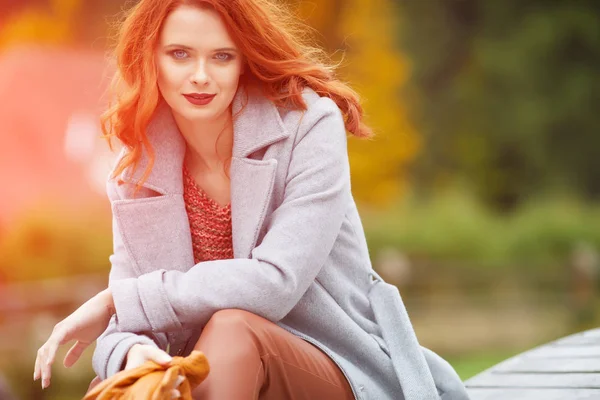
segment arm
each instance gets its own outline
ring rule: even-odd
[[[149,335],[126,332],[118,332],[114,315],[107,329],[97,340],[97,344],[92,359],[92,366],[98,377],[104,380],[112,376],[122,370],[125,365],[127,354],[133,345],[138,344],[145,344],[159,347],[155,341],[151,339]]]
[[[162,333],[157,333],[153,334],[149,333],[139,334],[131,332],[122,332],[117,329],[116,319],[116,315],[113,315],[107,328],[103,334],[98,338],[95,350],[92,359],[92,366],[97,375],[103,380],[113,375],[122,370],[125,364],[127,354],[132,346],[136,344],[145,344],[165,348],[167,341],[166,335]],[[109,275],[109,288],[113,282],[120,279],[131,278],[135,276],[133,270],[130,266],[126,250],[124,249],[122,239],[113,216],[113,253],[109,258],[111,265],[111,271]],[[111,200],[119,195],[108,187],[108,195]]]
[[[205,323],[219,309],[234,308],[247,310],[274,321],[280,320],[295,306],[323,267],[338,235],[351,197],[346,131],[341,112],[332,100],[321,97],[305,114],[297,135],[287,175],[283,203],[270,215],[269,228],[260,245],[253,249],[251,259],[231,259],[201,262],[185,272],[170,269],[154,271],[138,277],[113,281],[111,285],[117,316],[118,328],[123,331],[168,331]]]

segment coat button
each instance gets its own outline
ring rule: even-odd
[[[364,385],[360,385],[359,388],[359,389],[362,393],[364,390]]]

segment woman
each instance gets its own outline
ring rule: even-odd
[[[362,113],[356,94],[315,57],[320,53],[299,41],[300,32],[280,6],[265,0],[141,0],[129,13],[122,26],[117,49],[119,101],[108,113],[109,133],[125,144],[106,186],[112,206],[114,243],[108,287],[58,324],[47,343],[38,352],[34,376],[47,386],[57,347],[71,340],[78,340],[65,357],[65,366],[71,366],[89,344],[98,338],[92,364],[100,380],[147,361],[168,362],[172,355],[188,355],[194,348],[205,352],[212,371],[194,393],[196,399],[425,399],[468,399],[460,379],[448,363],[418,344],[396,288],[383,282],[372,269],[361,223],[351,192],[346,142],[346,130],[359,137],[370,137],[370,130],[360,122]]]

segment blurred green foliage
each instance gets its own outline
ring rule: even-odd
[[[502,211],[514,209],[532,195],[565,191],[579,195],[588,200],[598,200],[600,196],[600,134],[600,115],[595,109],[600,91],[600,3],[593,0],[574,1],[520,0],[491,1],[479,0],[430,0],[426,1],[401,1],[401,44],[413,61],[411,86],[412,112],[425,141],[421,155],[415,166],[415,185],[424,192],[434,191],[441,185],[453,184],[458,180],[468,182],[475,193],[488,205]]]
[[[475,197],[462,190],[442,192],[430,200],[423,200],[415,196],[409,196],[392,210],[364,212],[364,225],[372,254],[376,256],[379,251],[387,247],[396,248],[414,257],[449,262],[455,261],[458,268],[474,264],[487,268],[529,268],[533,271],[540,269],[561,268],[569,262],[572,254],[582,242],[600,249],[600,205],[593,206],[571,198],[532,199],[510,215],[500,215],[483,206]]]
[[[468,379],[500,362],[518,354],[517,352],[503,351],[489,351],[491,352],[480,353],[458,357],[451,357],[446,359],[455,369],[463,381]]]

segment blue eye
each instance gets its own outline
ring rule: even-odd
[[[187,52],[186,52],[183,50],[176,50],[171,52],[171,54],[175,57],[173,58],[179,59],[183,59],[187,57]]]
[[[230,54],[226,53],[217,53],[215,57],[219,60],[222,61],[227,61],[233,57]],[[225,57],[222,57],[223,56]]]

